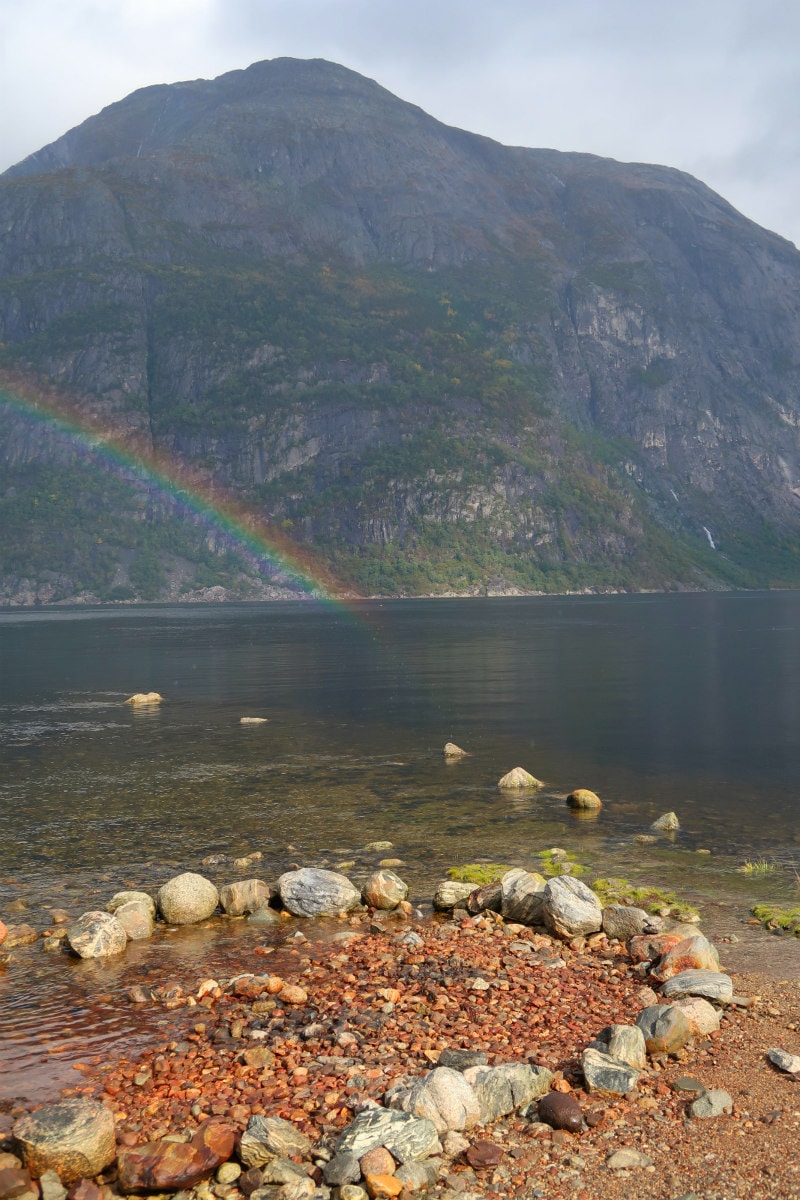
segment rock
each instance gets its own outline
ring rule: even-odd
[[[242,1171],[237,1180],[237,1185],[240,1192],[245,1196],[249,1196],[263,1185],[263,1174],[259,1168],[251,1168]]]
[[[680,830],[680,824],[675,812],[667,812],[661,816],[651,824],[651,829],[657,832],[674,832]]]
[[[444,1157],[452,1161],[465,1153],[470,1143],[463,1135],[454,1131],[449,1131],[445,1136],[442,1143]]]
[[[241,725],[260,725],[268,722],[267,718],[255,716],[243,716],[238,719]]]
[[[226,885],[221,888],[219,894],[219,901],[224,912],[231,916],[240,916],[253,913],[268,907],[272,893],[267,883],[259,879],[247,879]]]
[[[309,1153],[311,1148],[310,1139],[290,1122],[281,1118],[253,1115],[250,1119],[241,1139],[239,1151],[241,1161],[248,1167],[261,1167],[271,1162],[278,1157],[288,1158],[294,1155],[301,1157]]]
[[[392,870],[382,869],[372,874],[365,883],[362,894],[363,902],[370,907],[381,910],[393,910],[407,897],[409,888]]]
[[[443,751],[444,757],[450,759],[456,759],[468,756],[467,752],[452,742],[449,742],[444,745]]]
[[[655,917],[638,907],[616,904],[611,904],[602,909],[602,927],[609,938],[613,938],[626,942],[631,938],[648,933],[655,933],[662,925],[661,918]]]
[[[104,911],[92,911],[84,914],[67,928],[67,941],[74,952],[84,959],[107,957],[121,953],[125,950],[128,939],[125,929],[116,916]]]
[[[19,1119],[13,1127],[13,1134],[19,1145],[23,1160],[31,1175],[37,1177],[47,1170],[53,1169],[65,1185],[98,1174],[114,1160],[116,1153],[114,1113],[110,1109],[96,1101],[71,1099],[55,1104],[46,1106]]]
[[[360,893],[346,876],[327,870],[316,868],[303,868],[282,874],[278,882],[279,895],[284,906],[292,915],[307,917],[334,915],[351,910],[360,905],[361,899]]]
[[[335,1143],[336,1154],[345,1152],[353,1154],[359,1159],[371,1149],[381,1145],[385,1146],[399,1162],[417,1161],[441,1152],[437,1131],[431,1120],[419,1118],[407,1112],[377,1107],[360,1112]]]
[[[784,1050],[777,1048],[770,1048],[767,1052],[767,1056],[770,1061],[782,1071],[791,1074],[800,1075],[800,1055],[790,1053]]]
[[[485,1066],[488,1062],[488,1056],[486,1051],[474,1051],[457,1048],[443,1048],[439,1055],[437,1066],[445,1066],[462,1072],[468,1068],[476,1066]]]
[[[0,919],[0,946],[2,946],[6,939],[8,934],[8,926]]]
[[[661,987],[662,996],[670,999],[687,995],[700,996],[723,1003],[730,1001],[733,995],[733,986],[731,978],[725,974],[708,970],[688,970],[670,978]]]
[[[447,911],[456,907],[464,907],[468,898],[475,889],[474,884],[450,880],[442,880],[437,886],[433,899],[433,908],[438,911]]]
[[[498,880],[476,888],[467,898],[465,907],[470,915],[477,915],[482,912],[487,911],[501,912],[502,906],[502,882]]]
[[[484,1124],[489,1123],[540,1098],[549,1090],[554,1075],[546,1068],[535,1067],[522,1063],[510,1063],[493,1066],[476,1066],[465,1069],[464,1075],[478,1099],[480,1107],[480,1121]]]
[[[278,1156],[262,1168],[262,1176],[264,1184],[272,1184],[283,1185],[292,1183],[299,1179],[307,1180],[308,1176],[303,1167],[286,1157]]]
[[[190,1187],[213,1174],[219,1166],[230,1158],[236,1142],[233,1129],[212,1118],[202,1123],[189,1142],[174,1142],[166,1139],[120,1150],[118,1157],[118,1187],[123,1194],[142,1191],[173,1191]]]
[[[578,809],[599,810],[602,806],[602,801],[594,792],[588,789],[580,788],[571,792],[567,797],[567,803],[571,808]]]
[[[261,1069],[272,1066],[274,1062],[274,1054],[267,1046],[261,1045],[255,1045],[247,1048],[243,1053],[241,1058],[246,1065]]]
[[[394,1174],[396,1164],[392,1156],[386,1148],[381,1146],[373,1149],[361,1158],[360,1163],[361,1172],[364,1177],[368,1175],[377,1175]]]
[[[543,904],[543,915],[545,925],[560,937],[569,938],[599,931],[602,927],[602,907],[595,893],[579,880],[571,876],[559,876],[549,881],[544,889]]]
[[[219,895],[213,883],[201,875],[191,872],[186,872],[172,878],[159,889],[157,900],[159,909],[165,921],[171,924],[180,925],[192,924],[207,919],[213,915],[219,901]]]
[[[712,1118],[731,1113],[733,1108],[733,1101],[731,1096],[725,1091],[721,1089],[708,1089],[702,1093],[691,1105],[689,1110],[691,1117],[701,1119]]]
[[[274,909],[270,907],[266,907],[256,910],[249,915],[247,919],[249,923],[268,925],[279,924],[281,920],[280,914]]]
[[[396,1108],[432,1122],[438,1132],[443,1134],[449,1130],[461,1131],[470,1129],[481,1120],[481,1108],[478,1099],[465,1074],[447,1067],[437,1067],[406,1088],[395,1089],[386,1095],[389,1108]],[[472,1068],[473,1071],[487,1068]]]
[[[42,1173],[39,1179],[39,1184],[42,1200],[65,1200],[67,1194],[67,1190],[63,1185],[57,1173],[51,1169]]]
[[[672,947],[679,944],[683,939],[682,934],[665,933],[636,935],[628,939],[627,946],[628,951],[634,963],[643,962],[652,962],[659,958]]]
[[[640,1027],[616,1024],[611,1026],[607,1052],[613,1059],[640,1070],[646,1069],[646,1047],[644,1035]]]
[[[719,971],[719,958],[716,949],[702,934],[695,933],[672,946],[664,952],[651,971],[651,978],[663,982],[686,970],[697,970]]]
[[[116,914],[117,910],[124,905],[131,903],[138,903],[149,909],[154,919],[156,915],[156,905],[154,900],[149,894],[142,891],[132,890],[124,890],[114,894],[107,904],[106,908],[109,913]]]
[[[430,1173],[422,1163],[409,1163],[400,1166],[395,1173],[397,1178],[402,1184],[404,1193],[423,1193],[427,1191],[431,1183]]]
[[[216,1181],[221,1184],[230,1184],[238,1181],[243,1174],[241,1166],[237,1163],[232,1161],[223,1163],[217,1170],[215,1176]]]
[[[366,1190],[360,1186],[353,1184],[346,1184],[341,1187],[339,1194],[339,1200],[368,1200],[368,1194]]]
[[[393,849],[394,845],[391,841],[385,840],[379,840],[368,843],[364,846],[364,851],[368,853],[377,853]]]
[[[308,994],[306,990],[298,985],[286,984],[277,995],[277,999],[283,1004],[298,1005],[303,1005],[307,1003],[308,999]]]
[[[718,1012],[709,1001],[701,997],[692,996],[680,997],[672,1003],[672,1007],[683,1012],[689,1022],[693,1034],[705,1035],[717,1031],[720,1027],[720,1018]]]
[[[346,1151],[335,1154],[328,1162],[324,1164],[322,1170],[324,1182],[331,1187],[338,1187],[350,1183],[357,1183],[361,1176],[361,1169],[359,1159],[351,1152]]]
[[[582,1068],[588,1092],[602,1091],[624,1095],[635,1087],[638,1081],[641,1071],[597,1049],[587,1048],[582,1055]]]
[[[394,1174],[384,1175],[366,1175],[364,1180],[367,1192],[371,1200],[391,1200],[395,1197],[399,1196],[403,1189],[403,1185]]]
[[[653,1164],[653,1159],[640,1151],[627,1147],[612,1153],[606,1160],[607,1167],[612,1170],[625,1170],[645,1168]]]
[[[540,789],[545,785],[521,767],[516,767],[503,776],[498,780],[497,787],[504,789]]]
[[[474,1169],[482,1169],[499,1164],[503,1157],[504,1151],[502,1147],[484,1139],[479,1139],[470,1146],[465,1155],[467,1163]]]
[[[672,1005],[656,1005],[645,1008],[636,1018],[636,1024],[644,1036],[647,1053],[651,1055],[676,1054],[691,1039],[691,1027],[688,1019],[681,1009]]]
[[[38,1200],[39,1194],[39,1188],[32,1180],[29,1171],[19,1166],[0,1167],[0,1197],[4,1200]]]
[[[128,940],[146,940],[152,936],[154,925],[154,917],[150,907],[139,901],[132,901],[118,907],[113,914],[115,920],[117,920],[124,930]]]
[[[580,1132],[582,1125],[582,1112],[579,1104],[573,1093],[567,1093],[552,1091],[538,1101],[538,1116],[540,1121],[555,1129],[561,1129],[570,1132]]]
[[[163,701],[163,697],[155,691],[145,693],[135,693],[128,698],[125,703],[135,706],[146,705],[154,705]]]
[[[6,926],[6,935],[4,941],[4,949],[7,950],[35,943],[39,938],[39,932],[28,924]]]
[[[529,925],[539,925],[543,923],[543,902],[547,880],[541,875],[534,872],[527,872],[519,867],[505,873],[501,881],[501,911],[506,921]]]

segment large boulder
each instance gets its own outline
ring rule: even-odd
[[[637,907],[619,904],[612,904],[605,907],[602,914],[603,922],[603,929],[609,938],[627,942],[629,938],[655,932],[662,926],[661,918],[650,915],[644,910]]]
[[[150,905],[146,905],[142,902],[134,900],[117,908],[114,917],[124,929],[128,940],[145,940],[152,936],[154,925],[154,916]]]
[[[543,923],[543,900],[547,881],[543,876],[535,872],[528,872],[520,868],[516,868],[503,875],[501,882],[501,913],[507,921],[528,925],[539,925]]]
[[[295,916],[312,917],[331,915],[349,911],[359,906],[361,902],[360,892],[346,876],[332,871],[316,868],[302,868],[282,874],[278,881],[278,889],[281,901],[285,908]]]
[[[680,943],[683,939],[682,934],[664,933],[634,935],[628,939],[627,948],[633,963],[652,962],[661,957],[670,949]]]
[[[400,1087],[387,1094],[387,1102],[390,1107],[430,1120],[441,1135],[450,1130],[469,1130],[481,1121],[481,1107],[477,1096],[462,1072],[446,1067],[436,1067],[420,1079],[414,1081],[408,1088]]]
[[[384,868],[373,873],[365,883],[362,894],[364,903],[373,908],[381,910],[394,910],[408,895],[408,885],[391,870]]]
[[[531,1066],[526,1063],[508,1063],[495,1066],[477,1065],[466,1068],[463,1074],[477,1096],[481,1112],[481,1123],[486,1124],[494,1121],[537,1100],[549,1091],[554,1074],[548,1068]]]
[[[138,903],[148,908],[154,919],[156,915],[156,905],[154,900],[149,894],[142,891],[134,890],[124,890],[114,894],[106,906],[109,913],[116,914],[117,910],[124,905],[131,903]]]
[[[641,1074],[640,1070],[602,1051],[589,1047],[582,1053],[582,1068],[588,1092],[602,1091],[624,1095],[635,1087]]]
[[[539,789],[545,785],[524,769],[520,767],[515,767],[510,771],[498,780],[497,786],[502,789]]]
[[[128,939],[125,929],[115,915],[101,911],[89,911],[67,927],[67,940],[72,950],[81,957],[87,959],[113,956],[125,950]]]
[[[602,907],[598,898],[593,891],[580,881],[572,876],[559,876],[549,881],[544,889],[543,902],[544,924],[558,936],[568,938],[589,934],[601,930],[603,921]]]
[[[49,1105],[19,1119],[13,1127],[13,1132],[30,1175],[38,1179],[45,1171],[54,1170],[64,1184],[68,1185],[82,1178],[91,1178],[105,1169],[116,1157],[115,1121],[112,1110],[93,1100],[71,1099],[55,1104]]]
[[[447,911],[457,907],[465,907],[467,899],[475,890],[474,884],[461,881],[449,880],[442,880],[437,886],[433,898],[433,906],[436,911]]]
[[[161,887],[158,893],[158,907],[165,921],[171,924],[180,925],[192,924],[209,918],[214,912],[219,901],[219,894],[213,883],[201,875],[191,872],[186,872],[171,879]]]
[[[359,1159],[378,1146],[384,1146],[401,1163],[421,1160],[442,1152],[436,1128],[429,1119],[417,1117],[409,1113],[380,1107],[371,1107],[360,1112],[340,1136],[334,1147],[336,1154],[349,1154]]]
[[[685,996],[672,1002],[671,1008],[681,1010],[688,1020],[693,1034],[707,1035],[720,1029],[720,1014],[707,999],[697,996]]]
[[[236,917],[253,913],[269,906],[271,891],[267,883],[259,879],[253,878],[232,883],[224,886],[220,889],[219,900],[224,912],[231,916]]]
[[[691,1026],[686,1014],[675,1005],[651,1005],[642,1010],[636,1018],[636,1025],[643,1033],[647,1052],[651,1055],[674,1055],[685,1046],[692,1036]]]
[[[651,978],[663,982],[687,970],[700,970],[719,971],[719,958],[716,949],[702,934],[697,933],[682,940],[665,951],[650,972]]]

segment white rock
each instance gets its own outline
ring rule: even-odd
[[[211,881],[196,873],[186,872],[171,879],[158,891],[158,906],[165,920],[171,924],[182,925],[195,923],[209,918],[214,912],[219,901],[217,889]]]

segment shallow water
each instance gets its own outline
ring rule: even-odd
[[[79,915],[126,885],[152,888],[213,852],[264,854],[255,872],[270,880],[294,863],[348,864],[356,880],[381,857],[362,850],[372,839],[389,839],[416,896],[426,896],[447,865],[482,858],[535,867],[537,849],[565,845],[596,875],[613,871],[728,900],[738,920],[754,897],[800,899],[793,872],[800,859],[800,593],[769,594],[562,598],[374,603],[335,608],[310,604],[17,612],[0,613],[0,916],[43,928],[54,906]],[[161,940],[113,965],[79,964],[26,949],[0,978],[0,1025],[4,1046],[0,1096],[35,1093],[33,1063],[74,1058],[65,1027],[78,1030],[74,1053],[104,1053],[120,1039],[135,1036],[137,1018],[116,999],[139,971],[182,969],[202,977],[202,961],[183,962]],[[563,803],[566,791],[591,786],[605,801],[597,821],[577,821]],[[675,839],[644,847],[633,841],[662,811],[677,811],[683,828]],[[497,791],[497,778],[519,764],[547,783],[543,792],[519,795]],[[164,703],[142,712],[122,703],[134,690],[162,692]],[[448,765],[440,752],[449,739],[469,750],[472,757]],[[735,868],[762,858],[769,868],[762,875],[743,877]],[[183,940],[208,955],[216,939],[194,933]],[[242,726],[240,716],[268,716],[265,725]],[[22,897],[28,909],[11,915],[7,905]]]

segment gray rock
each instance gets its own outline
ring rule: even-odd
[[[154,925],[154,918],[152,906],[148,906],[139,900],[135,900],[119,906],[114,913],[114,917],[122,926],[129,940],[147,940],[152,936]]]
[[[787,1073],[800,1075],[800,1055],[790,1053],[784,1050],[777,1048],[770,1048],[767,1052],[768,1059],[782,1071]]]
[[[599,931],[602,927],[602,907],[595,893],[579,880],[571,876],[559,876],[549,881],[544,889],[543,906],[544,924],[559,936],[569,938]]]
[[[438,884],[433,897],[433,908],[438,911],[446,911],[458,907],[464,907],[468,896],[475,890],[474,884],[450,880],[442,880]]]
[[[72,1099],[42,1108],[19,1119],[13,1127],[13,1134],[18,1143],[21,1156],[32,1176],[37,1177],[47,1170],[53,1170],[63,1183],[68,1185],[82,1178],[91,1178],[106,1168],[116,1158],[115,1122],[112,1110],[95,1101]]]
[[[611,904],[602,909],[602,927],[608,937],[624,941],[633,936],[658,932],[663,923],[661,918],[653,916],[640,908],[618,904]]]
[[[282,874],[278,881],[279,894],[284,907],[295,916],[310,917],[332,915],[349,911],[359,906],[361,901],[360,893],[347,877],[336,872],[317,868],[303,868]]]
[[[57,1173],[54,1170],[50,1169],[43,1173],[39,1179],[39,1184],[41,1192],[41,1200],[65,1200],[67,1194],[67,1190],[63,1185]]]
[[[651,828],[657,832],[674,832],[680,830],[680,824],[676,814],[672,812],[665,813],[652,823]]]
[[[515,767],[510,771],[498,780],[497,786],[502,789],[540,789],[545,785],[524,769],[520,767]]]
[[[426,1191],[436,1180],[431,1178],[432,1173],[426,1164],[418,1162],[413,1162],[400,1166],[395,1172],[395,1176],[404,1186],[405,1193],[417,1193]]]
[[[501,912],[502,908],[502,882],[498,880],[484,885],[473,890],[467,899],[465,906],[469,914],[476,915],[485,911]]]
[[[74,952],[84,959],[89,959],[113,956],[124,951],[128,940],[125,930],[116,917],[107,912],[93,911],[84,914],[67,928],[67,941]]]
[[[278,912],[272,908],[268,907],[264,907],[256,910],[249,915],[247,919],[249,923],[261,924],[266,925],[277,924],[281,922],[281,918]]]
[[[642,1152],[631,1148],[624,1148],[612,1153],[606,1160],[607,1167],[612,1170],[624,1170],[645,1168],[653,1164],[653,1159]]]
[[[164,918],[168,923],[179,925],[193,924],[209,918],[215,911],[219,898],[217,890],[213,883],[201,875],[191,872],[186,872],[171,879],[161,887],[158,893],[158,907]]]
[[[245,880],[237,881],[220,888],[219,901],[224,912],[231,916],[239,916],[253,913],[268,907],[272,893],[267,883],[259,879],[252,878]]]
[[[286,1157],[278,1156],[265,1165],[262,1170],[264,1184],[277,1184],[281,1185],[292,1183],[298,1179],[308,1180],[308,1176],[303,1167]]]
[[[389,911],[395,909],[408,895],[408,885],[392,871],[387,869],[382,869],[372,874],[365,883],[362,894],[364,903],[372,908]]]
[[[684,1012],[675,1005],[651,1005],[642,1010],[636,1018],[636,1024],[643,1034],[647,1052],[652,1055],[675,1054],[691,1039],[691,1026]]]
[[[468,1068],[478,1066],[485,1066],[488,1061],[487,1051],[475,1051],[456,1048],[445,1048],[440,1053],[437,1066],[445,1066],[462,1072]]]
[[[124,905],[136,902],[145,905],[149,909],[154,920],[156,913],[156,905],[154,900],[149,894],[142,891],[130,890],[126,890],[115,893],[107,905],[107,912],[115,914],[118,909]]]
[[[413,1081],[410,1086],[394,1089],[387,1097],[388,1106],[431,1120],[438,1133],[443,1134],[450,1130],[468,1130],[481,1120],[481,1108],[478,1099],[465,1074],[447,1067],[436,1067],[420,1079]],[[485,1068],[472,1068],[479,1071]]]
[[[687,995],[700,996],[723,1003],[729,1002],[733,995],[733,986],[731,978],[724,973],[698,969],[681,972],[662,984],[661,993],[665,998],[675,998]]]
[[[707,1089],[690,1106],[690,1115],[694,1118],[705,1119],[732,1113],[733,1103],[732,1097],[725,1091],[721,1089]]]
[[[247,1137],[249,1146],[260,1145],[269,1156],[263,1159],[264,1163],[272,1162],[274,1158],[295,1156],[302,1157],[311,1151],[311,1140],[290,1122],[280,1118],[255,1115],[250,1118],[242,1140]],[[261,1166],[262,1162],[248,1162],[246,1166]]]
[[[370,1150],[382,1145],[401,1163],[421,1160],[442,1152],[435,1124],[429,1120],[418,1118],[410,1113],[377,1107],[371,1107],[358,1114],[353,1121],[344,1131],[335,1144],[336,1154],[344,1152],[351,1153],[359,1160]]]
[[[515,868],[504,875],[501,881],[501,912],[506,921],[528,925],[543,924],[543,900],[547,882],[541,874],[525,871],[520,868]]]
[[[642,1071],[620,1061],[601,1051],[590,1047],[582,1053],[582,1067],[588,1092],[603,1091],[624,1095],[635,1087]]]
[[[538,1099],[548,1092],[553,1078],[553,1073],[545,1068],[535,1067],[522,1063],[509,1063],[491,1067],[479,1065],[465,1069],[464,1076],[475,1092],[480,1105],[481,1123],[485,1124],[495,1120]]]
[[[361,1171],[359,1159],[356,1155],[348,1151],[344,1151],[336,1154],[322,1167],[323,1181],[330,1187],[340,1187],[344,1185],[357,1183],[361,1177]]]
[[[646,1069],[646,1051],[645,1038],[641,1028],[637,1026],[612,1025],[610,1034],[607,1051],[611,1058],[639,1070]]]

